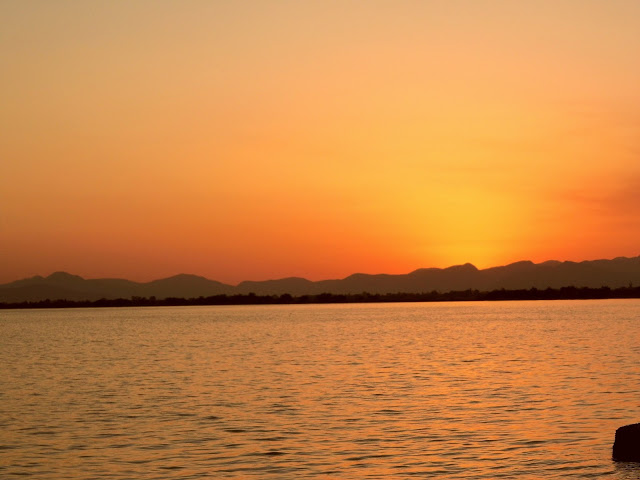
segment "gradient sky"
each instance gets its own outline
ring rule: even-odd
[[[471,262],[480,268],[524,260],[579,260],[640,255],[640,2],[636,0],[478,0],[104,1],[4,1],[0,1],[0,282],[63,270],[87,277],[121,277],[145,281],[186,272],[226,282],[300,276],[312,279],[339,278],[352,273],[405,273],[418,268]]]

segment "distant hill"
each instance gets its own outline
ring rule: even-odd
[[[357,273],[340,280],[311,281],[296,277],[264,281],[245,281],[233,286],[199,276],[183,274],[146,283],[135,282],[123,279],[87,279],[64,272],[56,272],[47,277],[37,276],[0,285],[0,302],[38,301],[47,299],[90,300],[154,296],[159,299],[171,297],[187,298],[254,293],[258,295],[280,295],[286,293],[296,296],[308,294],[332,293],[336,294],[379,293],[419,293],[435,291],[442,292],[471,289],[485,291],[500,289],[559,288],[567,286],[598,288],[604,286],[614,288],[640,284],[640,256],[631,258],[621,257],[610,260],[600,260],[577,262],[549,261],[537,264],[529,261],[523,261],[504,266],[488,268],[480,270],[470,264],[459,265],[446,268],[422,268],[407,274],[394,275],[384,274],[373,275]]]

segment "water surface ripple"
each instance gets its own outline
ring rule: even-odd
[[[49,479],[342,478],[553,479],[582,478],[640,479],[640,464],[615,464],[609,457],[616,427],[640,420],[640,300],[532,302],[146,308],[0,311],[0,477]]]

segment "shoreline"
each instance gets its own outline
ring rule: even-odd
[[[435,291],[427,293],[397,293],[373,294],[365,292],[357,294],[339,294],[325,293],[314,295],[293,296],[289,294],[275,295],[259,295],[251,294],[225,295],[191,298],[178,298],[172,297],[161,299],[153,297],[141,297],[89,300],[71,300],[63,299],[16,302],[0,302],[0,310],[17,309],[70,308],[174,306],[240,305],[337,304],[360,303],[390,303],[449,302],[491,301],[546,300],[585,300],[608,299],[629,299],[640,298],[640,287],[621,287],[617,288],[603,287],[597,288],[568,286],[556,289],[550,288],[542,290],[536,288],[512,290],[501,289],[489,291],[467,290],[442,293]]]

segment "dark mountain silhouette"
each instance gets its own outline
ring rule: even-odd
[[[138,294],[136,290],[141,284],[123,279],[83,279],[82,277],[64,272],[56,272],[46,277],[38,276],[21,280],[0,286],[0,301],[9,302],[26,300],[31,301],[62,298],[72,300],[96,300],[102,298],[117,298],[128,297]]]
[[[235,292],[234,287],[217,281],[209,280],[204,277],[186,274],[180,274],[164,279],[157,280],[144,284],[139,284],[137,295],[145,297],[154,296],[158,298],[176,297],[177,298],[190,298],[204,296],[209,296],[223,294],[231,294]]]
[[[529,261],[522,261],[508,265],[480,270],[470,264],[459,265],[446,268],[425,268],[401,275],[380,274],[374,275],[357,273],[340,280],[324,280],[315,282],[296,277],[264,281],[245,281],[233,286],[194,275],[181,274],[169,278],[142,283],[121,279],[87,279],[64,272],[57,272],[46,277],[38,276],[0,285],[0,302],[38,301],[47,299],[90,300],[138,297],[174,298],[189,298],[254,293],[258,295],[317,295],[322,293],[345,294],[358,294],[364,292],[375,294],[398,293],[417,293],[459,291],[470,289],[484,291],[502,289],[559,288],[569,286],[598,288],[604,286],[614,288],[627,286],[631,284],[640,285],[640,256],[631,258],[621,257],[610,260],[600,260],[577,262],[549,261],[537,264]]]

